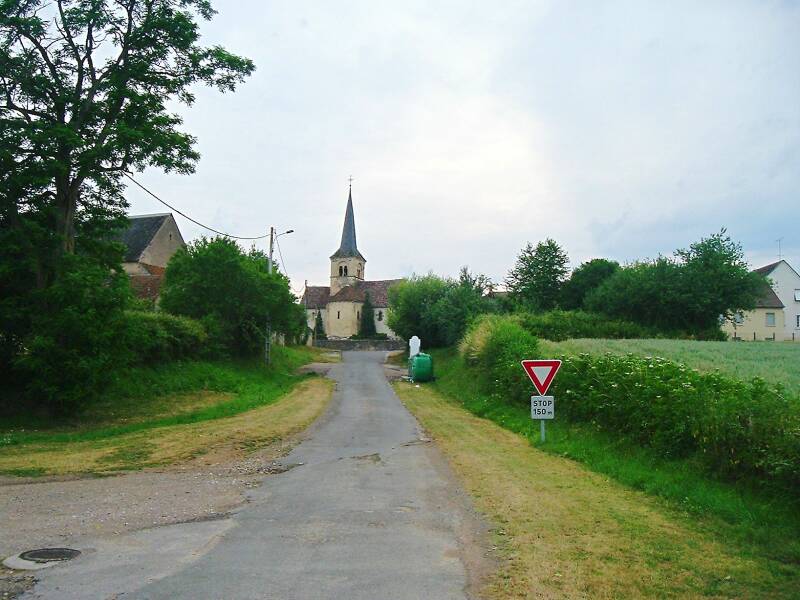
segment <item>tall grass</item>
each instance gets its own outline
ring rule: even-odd
[[[580,461],[593,471],[605,474],[626,485],[661,498],[674,510],[699,517],[699,522],[745,548],[757,545],[757,551],[788,563],[800,563],[800,500],[788,492],[767,491],[753,486],[746,481],[735,483],[719,480],[710,476],[702,463],[691,458],[669,459],[661,453],[634,443],[627,438],[610,431],[599,430],[590,423],[572,423],[558,416],[547,424],[547,442],[540,445],[538,424],[531,420],[528,406],[496,394],[493,383],[484,379],[480,367],[465,360],[453,349],[433,351],[437,376],[435,387],[474,414],[491,420],[505,428],[524,436],[541,450]],[[528,394],[532,388],[529,382],[522,381],[522,392]]]
[[[704,372],[718,371],[737,378],[747,380],[757,376],[772,384],[780,383],[796,395],[800,397],[800,343],[782,342],[726,342],[656,339],[630,339],[624,340],[602,339],[571,339],[559,342],[541,340],[540,345],[543,352],[551,356],[588,354],[601,355],[607,352],[618,355],[630,353],[640,356],[662,357]]]
[[[18,415],[0,420],[0,447],[37,442],[65,442],[98,440],[143,430],[174,425],[193,423],[231,416],[274,402],[302,379],[293,373],[301,365],[313,360],[314,352],[309,348],[273,346],[272,363],[268,368],[258,360],[176,361],[154,366],[141,366],[122,371],[98,401],[88,406],[77,416],[57,421],[29,415]],[[231,395],[229,399],[184,413],[158,417],[155,407],[174,399],[176,395],[198,391],[224,392]]]

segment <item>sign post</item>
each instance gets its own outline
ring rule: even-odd
[[[542,443],[546,438],[545,420],[554,419],[554,412],[555,400],[553,396],[546,396],[547,392],[561,365],[561,360],[521,360],[522,366],[534,385],[538,394],[531,397],[531,418],[540,421],[540,433]]]

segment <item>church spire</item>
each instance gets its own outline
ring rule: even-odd
[[[331,258],[358,257],[365,261],[363,257],[357,249],[355,224],[352,197],[352,182],[350,187],[341,240],[339,248]]]

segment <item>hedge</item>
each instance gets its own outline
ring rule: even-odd
[[[800,398],[790,395],[780,385],[770,385],[760,378],[742,381],[716,373],[701,373],[681,364],[654,357],[582,354],[578,356],[563,356],[561,369],[551,390],[557,398],[558,414],[570,421],[588,423],[599,429],[621,435],[638,444],[652,448],[666,457],[698,459],[709,471],[729,479],[752,478],[791,489],[800,486]],[[466,363],[478,370],[483,387],[497,398],[528,405],[531,387],[518,361],[524,358],[535,358],[539,355],[536,338],[512,317],[488,317],[475,323],[461,343],[460,352]]]
[[[654,330],[633,322],[609,319],[599,314],[582,311],[567,311],[555,310],[542,313],[523,313],[519,315],[519,321],[522,327],[534,335],[538,337],[553,341],[561,341],[572,338],[597,338],[616,339],[651,338],[658,337],[658,332]]]
[[[198,321],[187,317],[177,316],[162,312],[126,311],[124,333],[126,346],[131,362],[143,364],[208,355],[209,337],[204,326]]]

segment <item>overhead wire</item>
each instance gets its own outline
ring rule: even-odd
[[[261,236],[250,237],[233,235],[216,229],[206,225],[185,214],[185,213],[169,204],[136,180],[132,176],[126,172],[122,173],[136,185],[159,202],[171,209],[188,220],[203,228],[223,236],[234,239],[245,240],[257,240],[269,237],[269,233]]]

